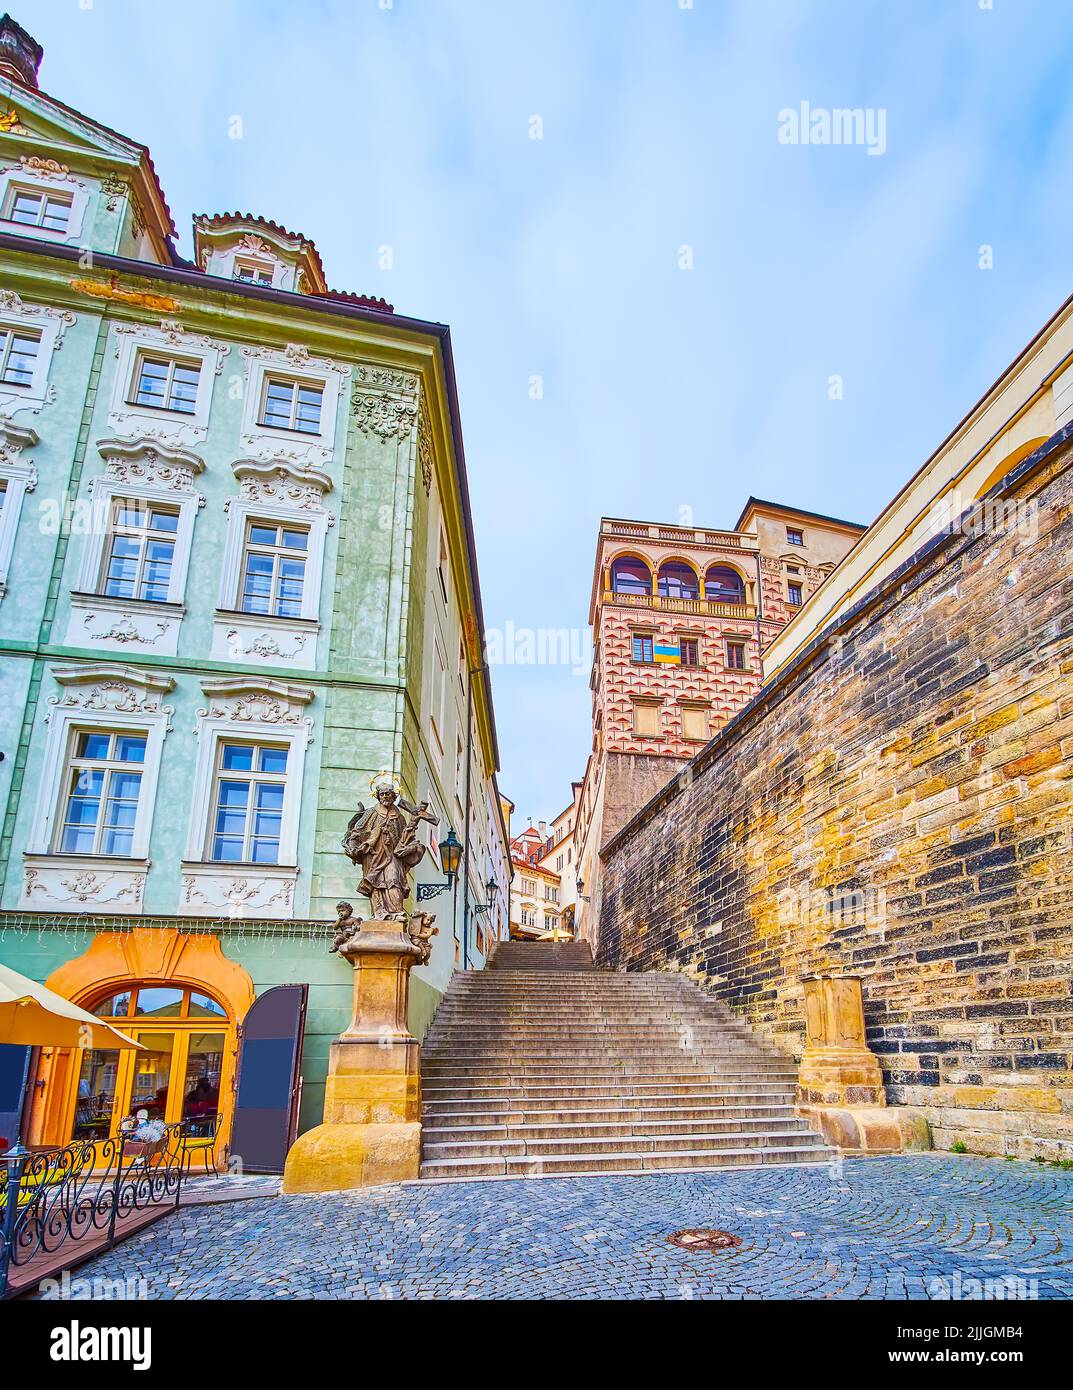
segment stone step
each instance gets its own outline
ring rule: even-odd
[[[622,1126],[673,1124],[721,1124],[724,1120],[783,1119],[796,1117],[793,1103],[776,1101],[770,1103],[709,1105],[697,1107],[687,1103],[680,1106],[595,1108],[582,1106],[575,1109],[539,1110],[526,1109],[515,1111],[503,1108],[477,1109],[447,1109],[439,1105],[423,1107],[423,1123],[432,1129],[449,1131],[456,1128],[511,1129],[518,1127],[578,1126],[586,1129],[605,1125]]]
[[[433,1120],[426,1120],[423,1141],[429,1145],[465,1143],[529,1143],[547,1140],[569,1142],[575,1139],[622,1144],[623,1140],[656,1138],[671,1139],[684,1135],[707,1136],[776,1132],[812,1135],[806,1124],[793,1115],[792,1107],[786,1106],[779,1113],[745,1116],[735,1113],[713,1119],[681,1120],[639,1120],[598,1124],[574,1121],[546,1124],[460,1126],[439,1124]]]
[[[437,1125],[458,1122],[467,1125],[487,1116],[503,1116],[503,1123],[568,1123],[604,1115],[652,1119],[662,1116],[700,1117],[730,1112],[774,1109],[779,1113],[795,1107],[789,1094],[748,1093],[736,1095],[657,1095],[653,1097],[626,1095],[619,1097],[589,1097],[436,1099],[421,1106],[422,1117]]]
[[[791,1058],[755,1038],[743,1022],[683,977],[564,970],[565,955],[555,956],[555,969],[540,971],[541,953],[502,942],[488,971],[454,975],[425,1041],[422,1059],[423,1177],[520,1176],[561,1173],[622,1172],[768,1162],[827,1162],[832,1152],[794,1111],[797,1068]]]
[[[715,1083],[705,1077],[689,1082],[647,1084],[626,1080],[614,1085],[563,1086],[530,1085],[513,1083],[499,1086],[423,1086],[423,1098],[429,1105],[433,1102],[486,1100],[505,1101],[520,1099],[530,1105],[545,1099],[558,1102],[575,1098],[579,1100],[644,1100],[649,1097],[684,1096],[699,1102],[699,1098],[764,1094],[782,1097],[792,1096],[793,1088],[786,1085],[765,1087],[763,1082],[744,1077],[741,1083]]]
[[[422,1163],[420,1172],[423,1179],[443,1178],[449,1180],[478,1177],[544,1177],[670,1170],[690,1170],[709,1167],[742,1167],[766,1164],[807,1163],[818,1166],[830,1163],[837,1152],[823,1146],[817,1139],[814,1145],[772,1146],[768,1148],[747,1147],[697,1151],[687,1148],[659,1153],[622,1152],[610,1155],[572,1154],[555,1157],[500,1157],[483,1159],[463,1158],[434,1160]]]
[[[776,1147],[815,1147],[816,1137],[805,1125],[798,1129],[779,1126],[756,1131],[729,1130],[725,1132],[682,1135],[639,1135],[605,1138],[566,1137],[559,1139],[531,1139],[524,1141],[512,1138],[472,1142],[461,1141],[424,1143],[422,1152],[428,1161],[456,1158],[493,1158],[500,1154],[506,1158],[556,1158],[565,1155],[605,1157],[617,1154],[660,1154],[686,1147],[694,1152]]]

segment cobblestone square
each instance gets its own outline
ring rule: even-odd
[[[80,1279],[143,1280],[149,1299],[369,1298],[374,1299],[924,1299],[994,1296],[1052,1299],[1073,1297],[1073,1173],[1027,1163],[932,1155],[846,1161],[840,1167],[792,1167],[606,1177],[409,1184],[318,1196],[272,1197],[186,1207],[79,1270]],[[690,1253],[667,1241],[680,1228],[724,1229],[741,1238],[740,1248]]]

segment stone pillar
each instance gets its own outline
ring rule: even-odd
[[[932,1147],[927,1121],[913,1110],[889,1108],[878,1057],[867,1047],[860,977],[816,975],[803,980],[806,1042],[800,1066],[796,1099],[797,1111],[819,1129],[827,1142],[843,1150],[892,1152]]]
[[[340,949],[354,968],[353,1017],[347,1028],[331,1046],[322,1125],[300,1135],[288,1154],[283,1182],[284,1193],[322,1192],[418,1178],[420,1163],[420,1044],[410,1034],[407,1021],[409,972],[424,955],[423,948],[408,935],[406,922],[366,920]]]
[[[805,1001],[806,1044],[799,1073],[798,1100],[802,1104],[886,1106],[886,1094],[878,1059],[866,1044],[861,982],[859,977],[812,976],[804,979]]]

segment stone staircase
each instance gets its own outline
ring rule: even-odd
[[[745,1025],[689,981],[672,974],[621,974],[596,970],[586,943],[501,942],[486,971],[456,973],[438,1009],[422,1050],[422,1178],[519,1177],[831,1161],[835,1154],[794,1112],[795,1065],[756,1039]]]

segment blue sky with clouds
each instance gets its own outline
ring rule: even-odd
[[[190,214],[238,208],[264,214],[315,239],[333,286],[384,295],[402,312],[451,323],[488,626],[584,627],[600,514],[675,521],[689,507],[699,525],[730,526],[749,492],[868,522],[1073,288],[1068,209],[1073,93],[1068,77],[1073,8],[1058,0],[903,0],[469,0],[187,0],[175,6],[116,0],[12,0],[12,12],[46,47],[41,84],[60,99],[149,144],[189,255]],[[505,666],[492,673],[503,762],[501,784],[524,817],[549,818],[565,804],[590,749],[588,680],[564,667]],[[886,151],[780,144],[779,113],[806,100],[814,107],[873,107],[886,111]],[[978,269],[980,245],[993,246],[993,270]],[[829,399],[828,379],[843,377],[844,399]],[[244,139],[227,138],[232,116],[243,117]],[[394,268],[378,268],[382,246],[393,248]],[[692,269],[679,269],[681,246],[692,248]],[[543,399],[531,400],[531,377],[543,378]]]

